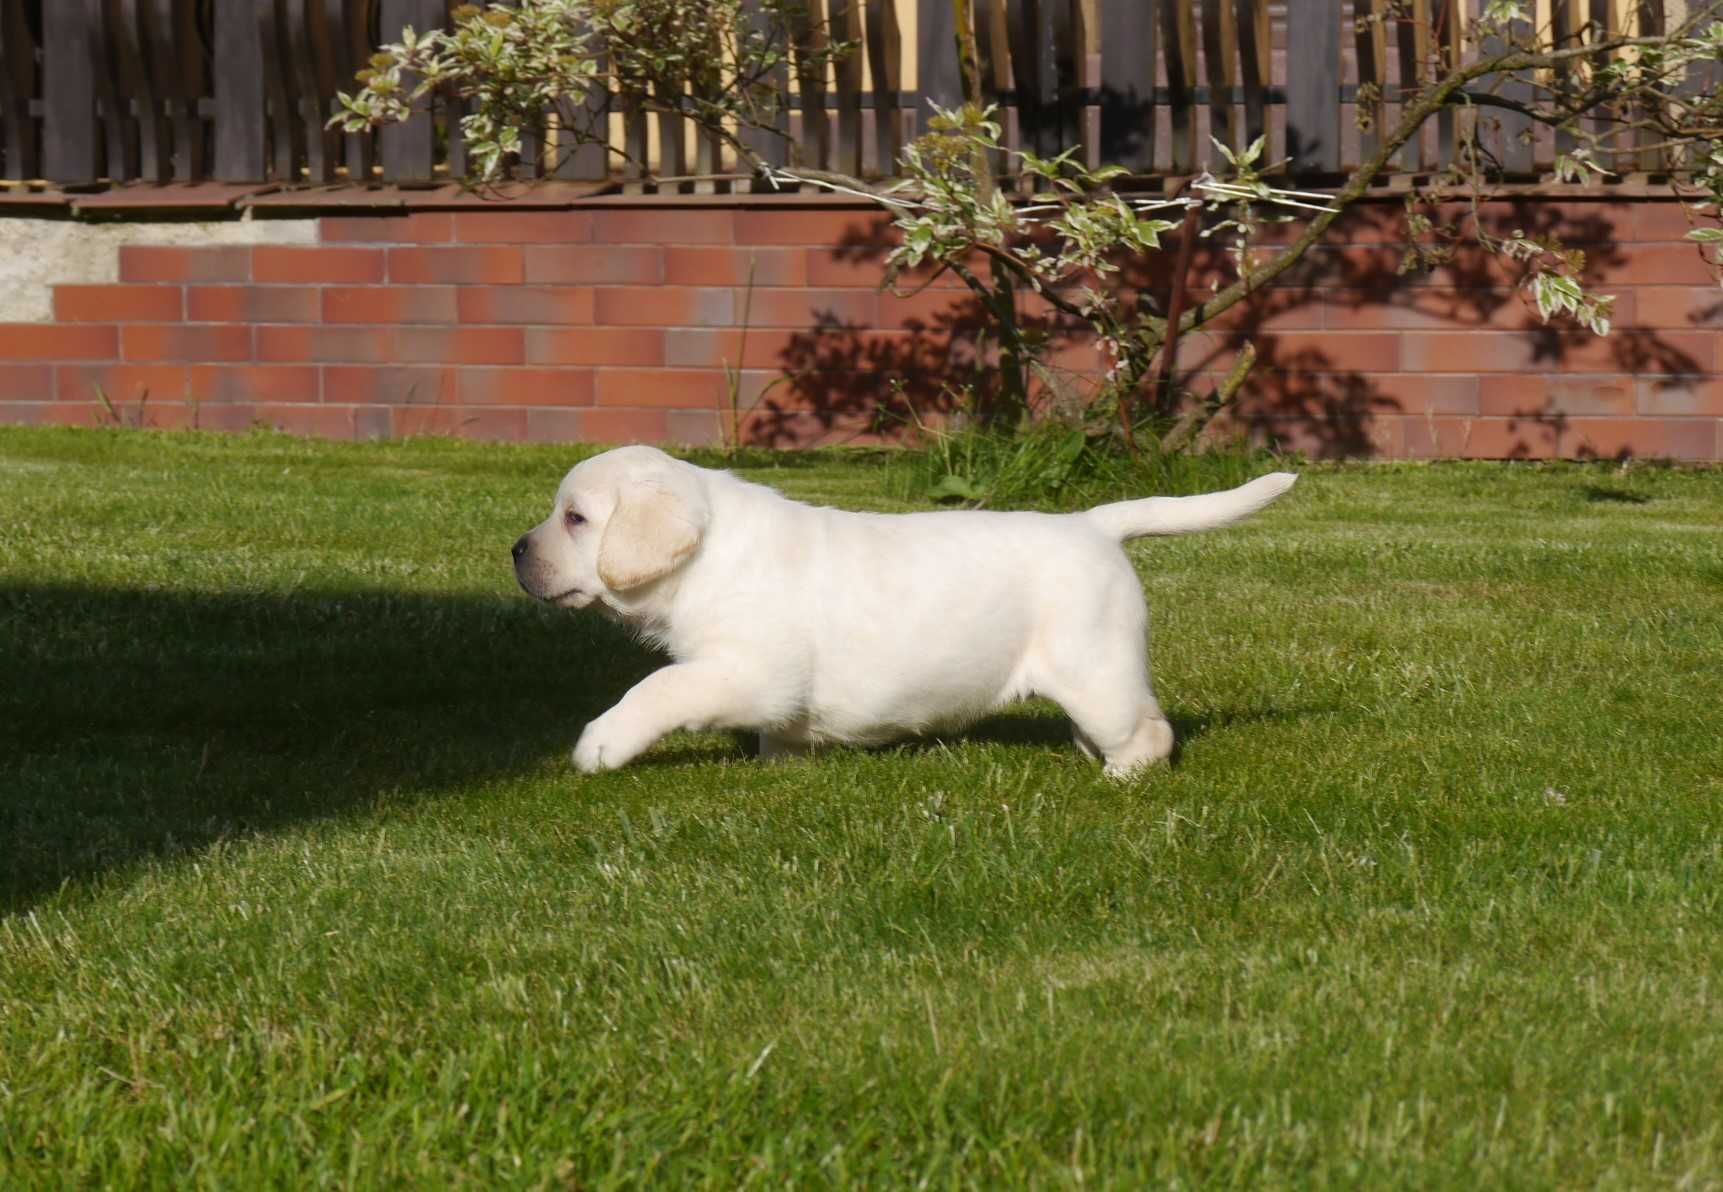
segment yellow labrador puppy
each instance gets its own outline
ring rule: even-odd
[[[1240,521],[1291,488],[1295,474],[1272,473],[1230,491],[1182,498],[1157,497],[1109,504],[1076,514],[962,511],[886,515],[808,506],[731,475],[686,464],[648,446],[606,452],[572,468],[560,485],[550,516],[513,544],[515,575],[528,594],[563,608],[599,607],[670,653],[674,662],[644,679],[581,733],[572,760],[584,772],[621,767],[674,729],[742,728],[759,731],[763,755],[800,751],[824,743],[871,744],[970,722],[1007,703],[1034,694],[1056,700],[1073,719],[1077,745],[1121,778],[1169,755],[1174,735],[1150,688],[1146,656],[1147,615],[1138,580],[1120,544],[1137,537],[1202,531]]]

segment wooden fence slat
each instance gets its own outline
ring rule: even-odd
[[[739,131],[739,138],[743,145],[761,161],[772,166],[782,167],[788,164],[790,123],[787,103],[780,102],[768,128],[744,128]],[[745,0],[742,11],[755,30],[770,30],[771,23],[759,0]],[[771,69],[765,77],[767,83],[776,94],[788,99],[788,68],[781,63]],[[756,185],[763,190],[772,189],[761,179]],[[788,46],[777,46],[780,51],[788,51]]]
[[[714,175],[724,171],[724,142],[716,131],[698,125],[694,126],[693,171],[697,175]],[[714,38],[708,49],[709,65],[696,68],[690,81],[690,91],[697,100],[715,98],[724,84],[720,64],[724,51],[718,39]],[[692,184],[692,191],[697,194],[713,194],[730,191],[730,182],[701,177]]]
[[[1287,84],[1287,155],[1291,158],[1290,168],[1295,176],[1338,173],[1340,168],[1340,92],[1341,72],[1339,0],[1287,0],[1287,59],[1289,66]]]
[[[894,0],[866,0],[866,28],[867,48],[874,99],[875,168],[879,173],[889,175],[895,168],[902,149],[902,123],[900,113],[902,86],[902,42]]]
[[[0,153],[4,158],[4,168],[0,175],[13,181],[38,177],[41,169],[36,122],[30,107],[37,83],[36,46],[20,0],[0,0]]]
[[[1078,35],[1080,22],[1078,13],[1082,0],[1039,0],[1049,12],[1046,20],[1051,29],[1051,43],[1053,51],[1053,69],[1050,77],[1056,147],[1059,152],[1080,143],[1081,98],[1079,94],[1082,53],[1082,45]]]
[[[1490,108],[1478,114],[1475,134],[1480,147],[1486,155],[1493,158],[1504,176],[1524,176],[1534,172],[1534,152],[1530,137],[1531,121],[1527,115],[1498,108]],[[1504,99],[1527,102],[1534,98],[1534,85],[1532,80],[1506,76],[1494,87],[1495,93]],[[1481,51],[1486,57],[1500,54],[1507,48],[1501,37],[1484,38]],[[1529,38],[1531,34],[1530,22],[1513,22],[1512,35],[1516,41]]]
[[[1588,20],[1587,5],[1580,0],[1553,0],[1554,9],[1552,16],[1553,35],[1558,48],[1580,45],[1580,32]],[[1570,95],[1583,86],[1579,71],[1572,65],[1557,71],[1551,81],[1559,95]],[[1557,153],[1570,153],[1582,143],[1574,133],[1558,128],[1554,134]]]
[[[1013,149],[1040,152],[1041,147],[1036,138],[1036,64],[1031,50],[1034,26],[1029,10],[1033,0],[994,0],[998,7],[1005,37],[1005,55],[1012,80],[1011,97],[1012,124],[1016,134]]]
[[[1678,93],[1695,96],[1708,95],[1723,91],[1723,61],[1714,60],[1690,64],[1685,68],[1684,77],[1676,83]],[[1695,165],[1690,152],[1679,165],[1683,171],[1691,171]],[[1663,161],[1663,154],[1658,154],[1657,160]],[[1671,19],[1678,19],[1675,14],[1671,14]]]
[[[1194,90],[1196,75],[1196,45],[1190,0],[1169,0],[1161,6],[1164,43],[1163,55],[1167,82],[1168,102],[1171,126],[1170,167],[1172,174],[1194,173],[1197,159]]]
[[[1607,27],[1610,33],[1624,33],[1631,36],[1656,36],[1666,30],[1666,12],[1663,0],[1613,0],[1607,13]],[[1660,138],[1654,129],[1638,129],[1632,135],[1632,143],[1640,148],[1628,159],[1637,170],[1649,173],[1659,171],[1664,164],[1662,151],[1653,147]],[[1693,81],[1695,70],[1689,67],[1685,78],[1677,81],[1677,88],[1684,89]],[[1623,51],[1622,58],[1632,61],[1635,51]],[[1643,110],[1636,114],[1649,115],[1653,113]]]
[[[100,148],[95,110],[96,72],[90,49],[98,16],[97,0],[57,0],[43,8],[44,70],[43,172],[49,180],[64,184],[88,183],[97,180]]]
[[[263,59],[263,71],[273,179],[279,182],[292,183],[299,180],[298,169],[303,141],[303,126],[294,116],[297,106],[297,94],[290,69],[286,67],[288,42],[284,26],[286,0],[257,0],[257,22]]]
[[[1399,20],[1397,28],[1398,80],[1401,97],[1394,107],[1394,119],[1398,121],[1422,82],[1422,73],[1429,58],[1431,48],[1430,0],[1411,0],[1408,19]],[[1424,164],[1423,134],[1421,130],[1403,145],[1399,158],[1399,168],[1408,172],[1421,170]]]
[[[451,180],[466,180],[472,168],[462,122],[470,106],[467,100],[451,93],[439,95],[434,117],[433,138],[439,128],[444,136],[444,162]]]
[[[172,176],[179,181],[206,180],[205,127],[199,102],[206,92],[206,51],[198,24],[196,0],[157,0],[148,43],[151,67],[167,105],[167,116],[172,129]]]
[[[1202,30],[1205,73],[1210,92],[1210,136],[1234,151],[1241,148],[1232,92],[1238,78],[1234,55],[1238,46],[1232,0],[1202,0]],[[1219,170],[1225,167],[1225,159],[1212,146],[1208,149],[1212,168]]]
[[[1239,40],[1240,75],[1244,92],[1244,137],[1247,145],[1266,135],[1269,130],[1267,111],[1268,90],[1272,76],[1272,41],[1267,0],[1236,0],[1235,26]],[[1258,164],[1265,165],[1278,159],[1265,139],[1265,147]]]
[[[218,4],[214,10],[215,53],[213,63],[214,177],[225,182],[263,181],[267,176],[267,132],[265,110],[263,46],[254,4]]]
[[[116,101],[106,106],[109,126],[135,132],[137,151],[136,175],[129,168],[116,174],[110,160],[109,177],[135,176],[150,182],[165,182],[171,175],[170,154],[171,138],[164,116],[165,106],[151,79],[146,60],[147,35],[141,29],[147,17],[147,0],[108,0],[101,32],[105,60],[118,83]]]
[[[385,180],[392,182],[430,181],[433,177],[435,127],[429,112],[419,112],[404,123],[386,125],[379,133],[379,151]],[[418,32],[443,25],[445,17],[444,0],[380,0],[380,38],[385,44],[398,41],[403,28],[410,25]]]
[[[962,106],[963,98],[961,71],[956,47],[954,18],[950,0],[917,0],[917,134],[926,132],[936,104],[950,111]]]
[[[1103,0],[1101,12],[1101,157],[1104,162],[1120,165],[1137,175],[1147,175],[1153,170],[1155,141],[1155,69],[1157,0]]]
[[[139,129],[131,114],[136,90],[123,79],[109,35],[109,27],[124,21],[116,0],[98,0],[95,22],[87,31],[87,52],[92,63],[99,135],[102,142],[102,170],[110,181],[130,181],[141,177]]]
[[[976,37],[983,91],[988,103],[998,106],[996,117],[1002,128],[1002,149],[994,155],[993,167],[996,173],[1009,169],[1008,151],[1019,149],[1020,131],[1014,88],[1007,0],[976,0]]]
[[[708,175],[722,172],[723,142],[716,132],[696,126],[695,133],[693,172],[697,175]],[[699,194],[714,194],[719,192],[721,184],[708,178],[694,182],[693,191]]]
[[[1461,61],[1465,18],[1461,0],[1429,0],[1433,7],[1432,32],[1439,76],[1452,71]],[[1437,114],[1437,165],[1444,170],[1454,162],[1463,131],[1460,125],[1459,113],[1453,105],[1445,105]]]
[[[374,44],[372,29],[376,13],[375,0],[325,0],[326,20],[334,40],[333,72],[335,76],[335,90],[351,92],[356,85],[355,73],[365,65]],[[364,183],[370,181],[375,154],[375,136],[367,133],[350,133],[341,136],[344,147],[343,156],[349,181]],[[335,115],[335,104],[331,101],[324,118]],[[451,139],[451,150],[458,139],[458,135]]]
[[[611,96],[607,61],[601,56],[597,63],[597,73],[581,105],[565,107],[559,114],[561,127],[558,134],[558,156],[555,175],[564,179],[593,180],[607,178],[610,164],[607,146]]]
[[[863,59],[861,47],[863,33],[861,0],[831,0],[829,23],[832,37],[842,42],[850,43],[854,48],[834,65],[836,117],[829,169],[859,177],[863,171],[862,126]]]
[[[659,133],[659,162],[658,175],[670,177],[686,176],[690,171],[686,119],[680,109],[681,92],[655,85],[653,95],[659,109],[656,121]],[[681,184],[672,184],[673,190]]]
[[[1070,117],[1075,123],[1075,143],[1081,146],[1080,160],[1090,169],[1100,166],[1099,106],[1098,97],[1101,80],[1100,45],[1100,0],[1073,0],[1070,6],[1071,46],[1073,69],[1068,88]]]
[[[620,89],[619,107],[622,115],[624,160],[622,169],[625,193],[643,193],[649,152],[648,118],[641,93],[631,88]]]
[[[1061,0],[1012,0],[1011,27],[1013,73],[1016,83],[1019,123],[1024,146],[1043,156],[1053,156],[1064,147],[1060,142],[1060,114],[1058,108],[1058,39],[1057,16]]]
[[[1375,152],[1382,139],[1387,112],[1385,94],[1388,83],[1388,65],[1385,22],[1387,14],[1386,0],[1355,0],[1355,51],[1359,88],[1356,113],[1361,122],[1360,139],[1361,156],[1367,158]]]
[[[291,66],[296,84],[297,102],[289,117],[302,126],[305,146],[304,168],[307,179],[315,184],[333,181],[335,165],[332,143],[319,118],[323,106],[319,98],[323,95],[323,50],[328,40],[322,19],[323,14],[318,0],[289,0],[287,11],[287,31]]]
[[[805,5],[792,10],[794,71],[800,103],[800,128],[798,164],[824,169],[829,167],[831,152],[831,129],[827,109],[826,78],[823,66],[817,67],[809,61],[829,45],[824,0],[806,0]]]
[[[449,178],[457,180],[467,180],[471,167],[462,121],[469,111],[470,101],[454,93],[451,87],[437,94],[437,107],[433,123],[433,140],[439,127],[443,131],[445,147],[444,158]],[[450,11],[459,6],[457,0],[445,0]],[[444,27],[453,27],[452,18]]]
[[[505,167],[509,176],[518,181],[531,181],[544,176],[547,170],[546,153],[547,130],[542,127],[522,127],[519,134],[520,148],[512,166]],[[518,8],[521,0],[488,0],[491,5],[506,8]],[[663,143],[665,115],[661,112],[658,117]],[[676,132],[678,147],[685,141],[679,128]],[[447,112],[454,112],[457,106],[452,103],[447,107]],[[451,8],[459,5],[445,0],[445,6]],[[446,18],[440,16],[438,24],[447,24]],[[458,118],[455,127],[459,127]]]

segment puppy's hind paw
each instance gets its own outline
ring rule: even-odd
[[[1106,753],[1104,773],[1115,780],[1129,780],[1139,777],[1152,766],[1166,762],[1173,752],[1174,737],[1171,725],[1161,716],[1145,716],[1139,723],[1136,731],[1124,747]]]

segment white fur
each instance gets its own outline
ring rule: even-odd
[[[1133,537],[1193,532],[1225,525],[1255,513],[1291,487],[1296,475],[1277,472],[1221,494],[1126,501],[1068,515],[972,511],[882,515],[807,506],[723,472],[696,468],[645,446],[608,451],[575,467],[561,483],[552,515],[515,544],[517,576],[531,594],[566,607],[599,606],[670,652],[675,662],[644,679],[581,733],[573,762],[587,773],[622,766],[673,729],[746,728],[760,731],[763,756],[800,751],[824,743],[870,744],[966,723],[1031,694],[1052,698],[1072,716],[1077,744],[1120,777],[1169,756],[1174,738],[1148,683],[1147,617],[1139,583],[1120,543]]]

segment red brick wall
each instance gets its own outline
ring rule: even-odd
[[[948,277],[906,298],[877,290],[890,232],[876,214],[838,206],[593,205],[562,211],[440,211],[323,218],[318,246],[122,247],[117,284],[56,286],[54,324],[0,324],[0,421],[240,429],[260,422],[298,433],[344,437],[452,434],[498,439],[719,442],[727,420],[725,364],[739,366],[746,440],[787,445],[867,437],[879,407],[937,415],[945,382],[990,383],[972,300]],[[1349,216],[1307,260],[1250,308],[1183,341],[1178,365],[1202,392],[1248,336],[1261,359],[1229,428],[1324,455],[1447,456],[1643,456],[1723,460],[1723,292],[1691,244],[1678,206],[1648,202],[1502,204],[1490,212],[1498,227],[1557,233],[1588,252],[1587,277],[1620,300],[1610,338],[1539,323],[1496,260],[1468,251],[1428,276],[1399,278],[1395,206],[1369,206]],[[1077,390],[1099,361],[1082,336],[1065,335],[1053,355]],[[1194,270],[1200,287],[1226,280],[1231,263],[1206,247]],[[1162,297],[1166,260],[1120,283]]]

